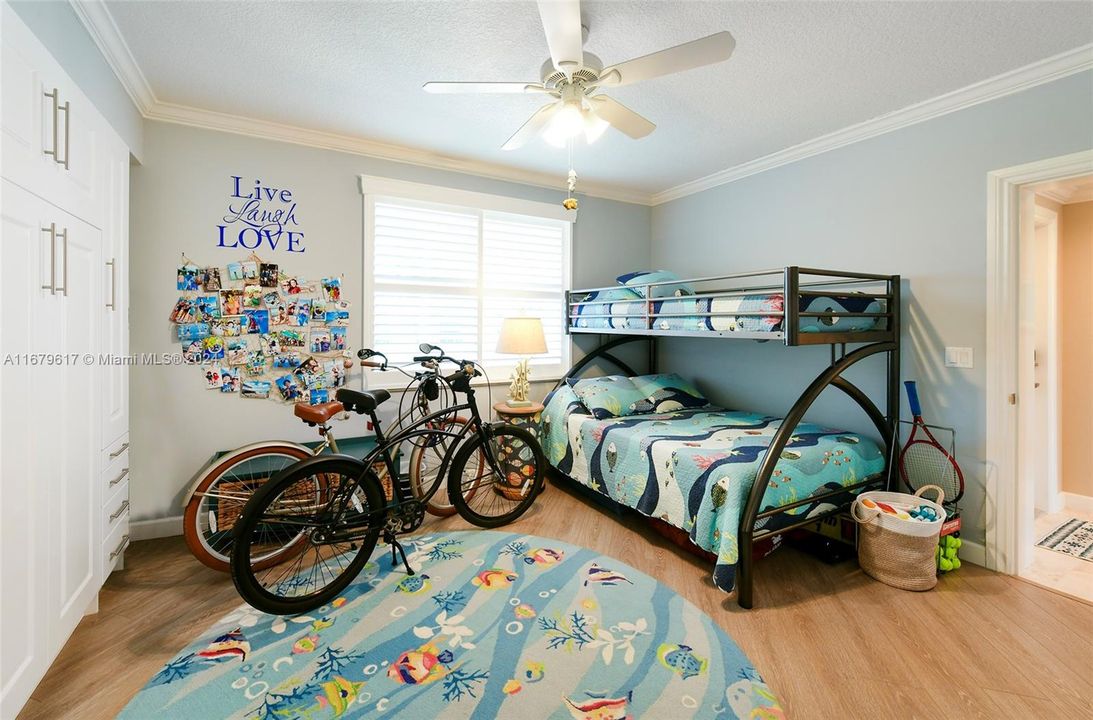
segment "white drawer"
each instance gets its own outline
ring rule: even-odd
[[[128,467],[129,446],[129,434],[127,433],[112,443],[102,451],[101,457],[100,470],[104,473],[113,466],[119,463],[124,467]]]
[[[115,525],[128,518],[129,512],[129,487],[128,482],[123,482],[112,490],[115,490],[104,503],[102,510],[102,526],[104,535],[109,535]]]
[[[103,542],[102,551],[103,566],[104,570],[102,578],[105,582],[106,577],[112,572],[124,553],[130,542],[129,525],[129,514],[126,510],[116,523]]]

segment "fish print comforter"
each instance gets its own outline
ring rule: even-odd
[[[562,386],[549,398],[542,416],[542,444],[548,460],[563,474],[621,504],[685,530],[697,546],[717,555],[713,581],[725,592],[733,591],[739,554],[738,531],[742,512],[766,450],[781,419],[747,412],[707,408],[597,420],[589,414],[570,387]],[[763,497],[762,510],[780,507],[822,492],[850,486],[883,471],[885,463],[880,444],[863,436],[801,422],[783,452]],[[775,529],[849,501],[852,492],[823,501],[803,504],[784,515],[761,519],[755,527]]]

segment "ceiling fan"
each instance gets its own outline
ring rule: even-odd
[[[428,82],[422,87],[429,93],[544,94],[554,99],[541,107],[503,145],[504,151],[519,148],[535,135],[541,135],[550,144],[561,147],[571,138],[583,134],[587,142],[594,142],[610,124],[633,139],[645,137],[655,129],[655,124],[598,90],[625,85],[727,60],[734,50],[735,40],[729,32],[725,31],[605,68],[598,57],[582,50],[588,29],[581,25],[580,0],[537,0],[551,56],[542,64],[541,82]]]

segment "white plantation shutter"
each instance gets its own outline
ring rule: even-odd
[[[405,362],[418,353],[417,347],[422,341],[440,345],[452,356],[478,359],[489,369],[510,369],[519,358],[494,352],[503,317],[534,316],[542,319],[549,353],[531,358],[539,377],[561,373],[568,361],[568,343],[562,323],[564,293],[568,286],[570,227],[567,221],[377,196],[365,207],[373,246],[365,253],[372,267],[367,268],[371,322],[365,337],[366,345],[386,353],[393,362]]]

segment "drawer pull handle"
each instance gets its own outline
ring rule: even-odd
[[[114,479],[109,482],[108,486],[113,487],[119,483],[127,476],[129,472],[129,468],[127,467]]]
[[[126,442],[116,451],[109,454],[109,457],[112,459],[116,458],[119,456],[129,448],[130,444],[129,442]]]
[[[115,513],[110,516],[109,521],[112,522],[118,519],[129,507],[130,503],[127,498],[122,504]]]
[[[106,266],[110,268],[110,299],[108,303],[106,303],[106,308],[115,311],[117,310],[116,303],[116,259],[112,258],[110,261],[106,262]]]
[[[43,150],[44,154],[52,156],[55,162],[60,163],[59,152],[59,114],[60,110],[58,89],[54,88],[51,92],[45,92],[44,96],[52,99],[52,139],[53,145],[52,149],[47,149]]]
[[[50,235],[50,285],[42,285],[42,289],[49,289],[52,295],[56,295],[56,240],[57,234],[56,227],[56,223],[51,223],[48,228],[40,228],[43,233],[48,232]]]
[[[63,162],[58,157],[57,162],[63,165],[66,170],[70,169],[69,163],[70,155],[70,139],[71,117],[71,111],[70,102],[66,101],[58,110],[65,113],[65,121],[64,144],[65,150]]]
[[[110,553],[109,558],[110,562],[113,560],[119,555],[125,551],[129,545],[130,539],[130,534],[126,534],[122,537],[121,541],[115,550]]]
[[[66,226],[64,230],[56,233],[57,237],[63,238],[64,243],[62,247],[62,258],[63,266],[62,275],[63,287],[57,288],[66,298],[68,294],[68,249],[69,231]]]

